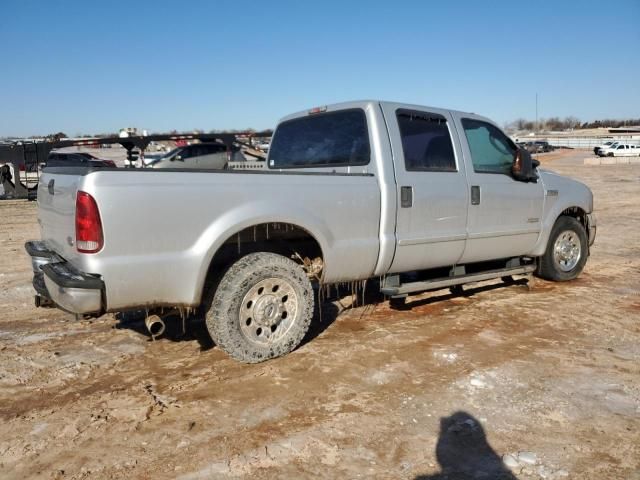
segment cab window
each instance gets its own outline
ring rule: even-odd
[[[456,172],[456,162],[451,138],[445,117],[441,115],[424,112],[404,110],[397,110],[396,115],[402,140],[405,165],[406,171]]]
[[[317,114],[285,121],[279,125],[274,135],[269,151],[268,164],[270,168],[305,168],[367,165],[370,160],[370,149],[366,117],[364,111],[360,109],[348,109],[339,111]]]
[[[510,174],[514,158],[517,148],[509,138],[496,127],[489,123],[473,119],[465,118],[461,120],[469,147],[475,172],[484,173]]]

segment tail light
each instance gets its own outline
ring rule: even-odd
[[[111,160],[103,160],[104,163],[109,167],[116,168],[117,166],[115,162]]]
[[[19,165],[19,171],[23,172],[26,171],[26,168],[24,164],[20,164],[22,165]]]
[[[104,243],[102,226],[98,207],[94,198],[90,194],[78,190],[76,200],[76,247],[79,253],[95,253],[102,249]]]

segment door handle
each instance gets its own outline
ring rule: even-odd
[[[413,199],[413,188],[410,186],[402,186],[401,189],[401,208],[408,208],[412,207]]]
[[[474,205],[479,205],[480,203],[481,196],[480,195],[480,186],[471,186],[471,204]]]

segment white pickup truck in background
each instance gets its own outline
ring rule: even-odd
[[[586,263],[596,230],[591,190],[581,183],[544,170],[487,118],[469,113],[415,105],[373,101],[358,101],[317,108],[283,118],[271,139],[266,170],[131,169],[46,168],[37,187],[42,240],[26,243],[32,259],[38,303],[50,302],[70,312],[93,315],[143,308],[153,312],[157,307],[202,308],[206,313],[207,327],[215,343],[239,361],[258,362],[291,352],[303,340],[314,315],[316,293],[326,284],[380,279],[380,291],[394,299],[421,291],[534,272],[546,279],[561,281],[577,278]],[[149,315],[148,328],[157,335],[162,318]]]
[[[619,141],[614,143],[604,148],[600,148],[598,151],[598,155],[602,157],[621,157],[640,156],[640,145],[636,144]]]

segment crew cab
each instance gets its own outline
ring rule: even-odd
[[[466,283],[533,273],[552,281],[574,280],[583,269],[596,233],[592,193],[585,184],[542,169],[526,150],[520,149],[491,120],[475,114],[417,105],[375,101],[356,101],[311,109],[286,116],[275,129],[264,170],[141,169],[50,168],[44,171],[38,187],[38,213],[42,239],[25,245],[32,259],[38,303],[50,302],[75,314],[92,315],[135,309],[177,308],[182,311],[199,308],[206,313],[207,328],[215,343],[238,361],[257,362],[288,353],[300,344],[314,316],[315,298],[330,284],[375,285],[395,302],[415,292],[459,286]],[[162,331],[162,315],[149,315],[147,326],[153,336]]]

